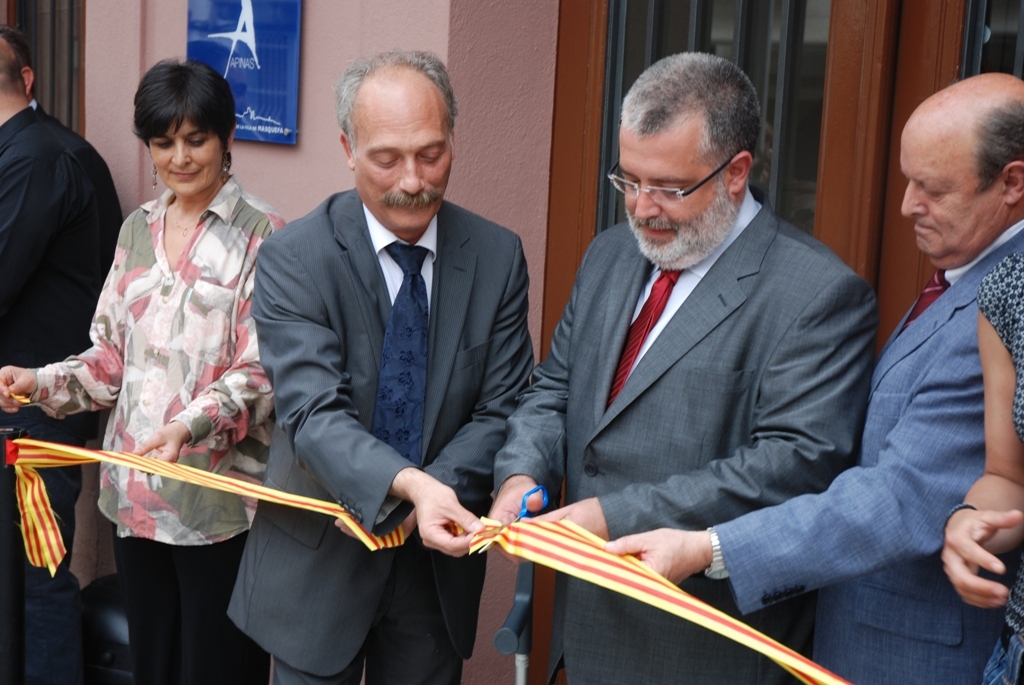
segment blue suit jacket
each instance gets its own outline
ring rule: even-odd
[[[855,683],[978,683],[1002,624],[1003,610],[984,611],[964,604],[945,577],[940,558],[945,517],[982,473],[985,457],[983,426],[983,388],[977,341],[977,291],[982,277],[1007,254],[1024,250],[1024,232],[999,247],[968,272],[901,334],[898,326],[878,360],[873,376],[859,465],[841,474],[824,493],[803,496],[716,527],[738,606],[747,613],[800,593],[820,588],[814,642],[814,660]],[[1011,583],[1017,566],[1012,562],[1008,576]]]

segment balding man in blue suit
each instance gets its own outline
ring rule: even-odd
[[[945,518],[981,474],[985,460],[982,374],[978,355],[976,294],[982,277],[1007,254],[1024,250],[1024,203],[1007,166],[1020,158],[1020,112],[1024,110],[1024,82],[1003,74],[987,74],[962,81],[928,98],[912,115],[903,132],[900,162],[908,183],[901,212],[914,221],[917,244],[939,271],[887,342],[874,370],[859,465],[841,474],[824,493],[802,496],[696,533],[663,529],[610,542],[612,551],[634,553],[675,581],[722,560],[738,607],[746,614],[793,596],[820,588],[814,642],[814,660],[859,685],[894,683],[977,683],[1002,626],[1002,611],[965,606],[946,579],[939,556]]]

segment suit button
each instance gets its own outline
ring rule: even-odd
[[[584,467],[584,473],[588,476],[592,477],[597,475],[598,471],[597,467],[593,464],[587,463]]]

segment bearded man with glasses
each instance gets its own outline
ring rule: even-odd
[[[760,193],[747,184],[760,125],[760,109],[751,82],[733,63],[710,55],[690,53],[664,58],[644,72],[623,100],[619,157],[608,178],[625,197],[628,222],[597,235],[584,259],[547,359],[534,370],[533,381],[508,423],[508,441],[495,460],[495,484],[500,488],[490,515],[505,522],[518,515],[521,496],[538,483],[555,492],[565,482],[565,506],[544,516],[571,520],[606,539],[663,527],[703,530],[741,514],[826,488],[835,476],[853,463],[867,398],[877,322],[876,302],[870,287],[820,243],[776,217]],[[793,678],[766,658],[695,625],[587,583],[560,576],[557,583],[550,674],[565,666],[570,682],[715,683],[783,683]],[[803,595],[744,617],[753,627],[809,655],[816,599]],[[705,572],[683,580],[681,588],[733,616],[740,616],[717,558]]]

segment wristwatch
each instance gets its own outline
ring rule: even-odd
[[[720,544],[717,533],[713,527],[709,527],[707,530],[710,536],[712,548],[712,560],[710,566],[704,571],[705,576],[713,580],[720,580],[728,577],[729,573],[725,566]]]

